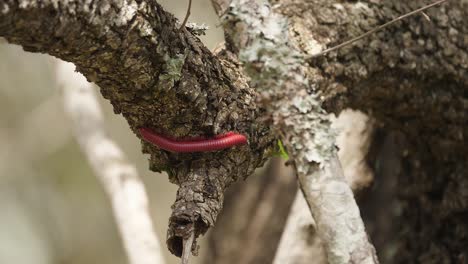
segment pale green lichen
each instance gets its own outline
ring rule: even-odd
[[[322,109],[318,96],[309,92],[314,90],[306,76],[305,61],[304,56],[292,47],[289,35],[288,21],[283,17],[272,12],[269,6],[249,1],[238,0],[232,2],[229,11],[224,18],[224,22],[235,24],[233,35],[234,41],[243,45],[239,52],[239,57],[245,64],[245,68],[251,78],[251,84],[257,88],[267,100],[268,109],[273,116],[274,123],[281,131],[280,133],[286,136],[285,141],[295,160],[303,160],[309,163],[316,163],[321,166],[327,162],[335,151],[335,134],[331,128],[328,114]],[[297,168],[307,174],[310,166],[304,164],[303,168]]]
[[[317,222],[317,229],[327,248],[330,263],[349,263],[351,254],[360,248],[358,242],[367,243],[363,225],[359,217],[359,211],[352,197],[352,193],[344,179],[336,157],[335,140],[336,134],[331,127],[330,117],[321,106],[320,97],[313,88],[313,80],[307,79],[307,64],[303,56],[296,50],[289,37],[289,31],[286,19],[272,12],[266,1],[233,0],[225,20],[227,30],[232,30],[233,41],[238,45],[240,58],[243,62],[251,78],[251,84],[255,86],[260,93],[265,107],[272,117],[273,122],[294,161],[300,183]]]
[[[185,62],[186,56],[185,54],[177,54],[177,55],[173,57],[169,57],[169,55],[165,53],[164,60],[166,61],[164,69],[164,71],[159,77],[159,79],[160,83],[159,88],[168,90],[172,88],[177,81],[179,81],[182,75],[182,69]]]

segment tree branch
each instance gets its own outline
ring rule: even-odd
[[[421,257],[434,254],[453,255],[460,251],[455,248],[448,249],[442,242],[435,245],[430,241],[439,240],[440,233],[447,238],[456,238],[459,244],[464,239],[460,236],[445,233],[441,223],[445,221],[435,214],[426,213],[436,210],[446,216],[446,210],[453,212],[451,219],[459,229],[466,225],[456,216],[462,206],[454,196],[448,194],[454,189],[441,187],[440,182],[444,181],[460,187],[460,168],[466,165],[467,149],[464,143],[468,130],[466,123],[466,88],[468,84],[466,38],[468,31],[468,20],[462,18],[468,16],[467,2],[462,1],[447,1],[445,5],[427,10],[431,23],[420,16],[411,17],[373,35],[365,42],[359,42],[304,64],[309,80],[313,80],[313,90],[318,93],[325,109],[337,113],[348,107],[361,110],[369,114],[387,129],[402,131],[411,143],[405,150],[405,164],[407,172],[400,175],[399,181],[407,183],[398,188],[399,197],[404,197],[399,205],[403,208],[405,220],[410,221],[414,231],[400,234],[402,248],[421,248],[419,238],[422,233],[428,238],[424,248],[434,248],[431,254],[422,250],[418,253],[408,250],[401,250],[408,257],[403,262],[415,262]],[[270,0],[276,12],[288,18],[289,43],[307,55],[315,54],[344,40],[364,33],[394,18],[425,5],[429,1],[364,1]],[[236,27],[242,29],[244,24],[227,24],[225,28]],[[244,38],[242,43],[252,44],[254,38]],[[227,41],[235,42],[236,35],[229,34]],[[444,193],[444,198],[434,197],[434,193]],[[415,202],[413,197],[423,197],[422,202]],[[452,202],[444,202],[445,206],[439,207],[440,199]],[[434,232],[434,223],[440,223],[438,231]],[[262,66],[263,60],[254,60],[255,64]],[[258,22],[258,27],[271,24]],[[271,50],[262,50],[262,55],[267,54]],[[250,53],[247,58],[257,59]],[[420,164],[424,160],[426,167]],[[251,73],[259,73],[253,69]],[[464,195],[457,190],[458,195]],[[421,223],[427,224],[421,228]],[[447,204],[458,205],[452,207]]]
[[[285,18],[272,12],[268,2],[262,1],[233,0],[224,20],[225,30],[231,38],[232,43],[239,52],[239,57],[245,64],[247,72],[252,79],[252,85],[258,89],[262,96],[263,103],[270,115],[277,132],[281,134],[295,165],[300,185],[317,224],[317,232],[325,245],[329,263],[378,263],[373,246],[369,243],[359,211],[351,190],[344,178],[340,163],[336,155],[334,134],[331,130],[329,116],[321,107],[321,102],[308,79],[304,58],[289,42],[288,24]]]
[[[338,118],[333,121],[332,127],[340,131],[337,141],[339,148],[339,159],[343,166],[343,170],[346,181],[355,194],[370,186],[374,177],[372,170],[368,166],[366,159],[370,149],[371,141],[375,124],[366,116],[359,112],[349,111],[343,111]],[[296,196],[294,203],[292,207],[283,233],[275,255],[274,263],[288,263],[303,264],[309,263],[312,258],[316,264],[327,263],[327,261],[322,243],[315,230],[317,226],[312,218],[303,194],[299,192]]]
[[[185,26],[187,22],[189,17],[190,17],[191,11],[192,0],[189,0],[189,4],[188,5],[186,14],[183,21],[182,22],[179,30],[183,30],[181,29],[185,28]]]
[[[292,263],[310,263],[313,258],[315,264],[325,264],[327,261],[320,238],[315,234],[316,225],[308,207],[307,203],[302,192],[299,191],[296,196],[294,201],[280,241],[274,259],[273,264]]]
[[[117,145],[107,137],[104,125],[103,115],[93,91],[92,84],[88,83],[82,75],[74,72],[75,67],[70,63],[59,61],[56,66],[57,83],[62,88],[65,108],[72,122],[75,136],[83,152],[86,156],[96,176],[102,184],[111,202],[116,222],[131,264],[164,264],[161,247],[153,229],[152,221],[148,211],[148,199],[142,182],[138,175],[135,167],[130,164]]]
[[[90,82],[94,82],[100,86],[102,95],[112,103],[115,113],[121,113],[127,120],[132,130],[139,136],[138,128],[147,127],[161,134],[176,138],[202,136],[209,137],[230,131],[246,134],[250,144],[217,152],[190,154],[169,153],[143,141],[143,152],[151,154],[150,169],[157,171],[165,170],[169,172],[170,180],[180,186],[169,225],[168,247],[175,254],[181,256],[182,241],[188,234],[181,232],[187,224],[195,227],[195,238],[204,233],[212,226],[221,208],[224,189],[234,181],[245,177],[264,162],[266,151],[272,144],[273,138],[266,126],[257,121],[260,112],[254,100],[256,94],[247,84],[245,77],[239,69],[239,64],[223,53],[216,57],[194,36],[186,30],[179,31],[176,19],[153,0],[143,1],[128,0],[92,1],[77,0],[73,1],[28,0],[20,1],[0,1],[0,34],[11,43],[20,44],[26,51],[47,53],[75,64],[77,68]]]

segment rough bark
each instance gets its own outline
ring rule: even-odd
[[[374,122],[360,112],[347,110],[342,112],[338,118],[334,120],[332,127],[339,129],[340,133],[337,138],[337,145],[339,148],[339,159],[343,166],[343,172],[347,182],[353,191],[357,196],[366,191],[366,188],[370,186],[374,177],[372,172],[367,164],[366,160],[374,129]],[[317,226],[308,209],[303,195],[296,195],[295,200],[290,213],[274,258],[274,263],[305,264],[310,263],[311,258],[316,263],[329,263],[326,257],[323,242],[317,234],[316,230]]]
[[[100,86],[102,95],[112,103],[115,113],[120,113],[127,119],[131,129],[138,135],[137,127],[149,127],[159,133],[174,137],[210,136],[228,131],[237,131],[248,136],[248,145],[214,153],[194,154],[180,154],[170,153],[143,142],[143,152],[151,154],[150,167],[153,171],[168,170],[171,180],[180,186],[170,223],[168,242],[169,249],[176,255],[181,255],[181,238],[188,236],[187,232],[195,228],[196,236],[204,233],[214,222],[221,207],[224,189],[236,179],[245,177],[263,163],[265,151],[272,141],[268,130],[258,121],[259,111],[254,99],[255,93],[248,86],[236,63],[228,59],[217,58],[206,49],[197,38],[185,29],[179,31],[176,19],[164,10],[154,0],[144,1],[75,1],[25,0],[25,1],[0,1],[0,34],[11,43],[20,44],[26,51],[47,53],[67,61],[73,62],[89,81],[94,82]]]
[[[272,122],[274,130],[281,136],[291,158],[300,186],[317,226],[317,233],[323,242],[329,263],[378,263],[374,248],[368,239],[360,213],[352,192],[344,176],[335,148],[335,134],[331,128],[330,116],[323,110],[321,98],[317,92],[315,80],[308,73],[303,54],[294,47],[294,42],[289,38],[288,23],[284,16],[274,12],[267,1],[243,0],[233,0],[224,18],[224,28],[230,39],[231,48],[238,52],[240,60],[245,63],[246,72],[251,78],[251,85],[257,89],[261,95],[260,100]]]
[[[384,123],[387,129],[400,131],[404,136],[406,142],[400,149],[402,172],[398,176],[398,187],[397,192],[399,212],[399,227],[396,263],[455,263],[465,261],[467,240],[466,214],[468,210],[467,191],[468,177],[464,169],[468,164],[468,149],[465,141],[468,134],[468,106],[467,101],[468,69],[468,24],[465,18],[468,14],[468,1],[450,1],[441,7],[428,10],[429,22],[421,16],[412,17],[369,38],[354,45],[310,62],[313,70],[319,73],[318,84],[324,95],[333,99],[326,102],[329,110],[338,111],[344,107],[350,107],[362,110]],[[427,4],[427,1],[364,1],[354,2],[314,1],[275,1],[280,4],[278,10],[291,19],[290,29],[305,52],[313,53],[309,44],[314,42],[322,43],[328,47],[362,33],[399,15]]]
[[[419,15],[407,19],[351,46],[310,61],[309,71],[316,79],[318,89],[322,91],[326,108],[337,113],[347,107],[362,110],[377,119],[383,130],[396,131],[399,139],[395,143],[377,144],[376,151],[371,151],[369,157],[377,177],[377,186],[370,196],[363,195],[364,215],[370,220],[372,240],[376,241],[379,249],[383,243],[386,247],[381,256],[386,263],[463,263],[468,257],[466,250],[467,240],[466,216],[468,209],[466,189],[468,178],[463,168],[468,166],[466,138],[468,134],[468,96],[467,92],[468,76],[468,61],[467,52],[468,42],[467,1],[449,1],[442,6],[427,11],[430,21]],[[430,1],[327,1],[280,0],[272,1],[277,11],[288,17],[290,33],[302,51],[310,55],[318,53],[317,44],[327,47],[332,47],[346,40],[359,35],[398,16],[427,4]],[[374,206],[386,212],[385,221],[373,220],[376,213],[369,212],[367,199],[373,199],[386,183],[397,186],[383,192],[391,192],[377,199],[383,203]],[[399,243],[384,244],[385,236]],[[399,208],[390,211],[390,207]],[[227,10],[220,10],[221,15]]]
[[[237,263],[242,259],[244,264],[263,263],[272,263],[274,257],[280,263],[310,263],[310,258],[320,264],[319,257],[326,260],[320,240],[313,229],[315,225],[306,205],[300,204],[294,209],[289,210],[297,187],[291,170],[285,171],[281,165],[272,163],[264,173],[248,178],[244,184],[237,184],[228,190],[222,212],[219,216],[216,226],[209,235],[210,251],[202,263]],[[338,152],[343,168],[346,180],[354,192],[359,191],[358,197],[372,185],[373,173],[367,164],[366,159],[373,133],[374,122],[361,113],[352,111],[343,111],[338,118],[332,124],[340,133],[337,138]],[[278,251],[284,245],[278,246],[281,236],[287,236],[283,253]],[[389,212],[379,204],[374,206],[384,211]],[[372,225],[372,230],[378,234],[378,228]],[[273,212],[261,208],[274,208]],[[295,245],[293,249],[289,246],[293,241]],[[286,218],[291,219],[285,227]],[[236,245],[246,245],[240,248]],[[301,231],[294,234],[296,229]],[[385,241],[385,237],[379,241]],[[285,262],[286,257],[289,262]]]
[[[464,262],[467,257],[466,247],[468,234],[466,223],[468,178],[464,169],[468,166],[468,150],[466,146],[468,97],[466,90],[468,82],[467,66],[468,26],[468,1],[448,1],[444,6],[426,11],[431,21],[418,16],[403,21],[357,44],[309,62],[308,72],[321,93],[327,110],[337,112],[346,107],[360,109],[385,123],[386,127],[401,132],[408,142],[401,147],[402,172],[398,177],[398,197],[405,228],[398,234],[400,241],[398,262],[407,263],[417,262],[436,263]],[[99,84],[103,95],[111,101],[116,112],[124,114],[133,130],[143,125],[174,136],[212,135],[221,131],[234,130],[249,134],[250,146],[226,151],[236,157],[246,157],[245,162],[236,163],[228,159],[226,153],[201,155],[176,155],[163,152],[145,143],[145,152],[151,152],[151,168],[157,170],[169,165],[174,169],[172,180],[191,178],[208,159],[220,158],[219,163],[208,165],[229,166],[235,176],[226,176],[230,181],[243,176],[260,162],[264,147],[270,141],[260,136],[268,133],[262,127],[251,129],[251,122],[258,117],[252,91],[233,63],[216,59],[187,31],[177,31],[176,21],[153,1],[23,1],[0,1],[0,35],[32,52],[45,52],[75,63],[88,79]],[[273,2],[277,11],[288,17],[290,34],[303,52],[310,54],[318,52],[317,47],[333,46],[428,2],[422,1],[356,1],[281,0]],[[191,216],[173,219],[202,219],[203,225],[210,226],[213,216],[198,207]],[[216,193],[220,194],[224,186],[216,186]],[[185,191],[181,192],[177,199],[183,201]],[[222,195],[206,199],[216,202]],[[198,160],[195,167],[190,167],[193,159]],[[197,186],[207,186],[211,185],[198,182]]]

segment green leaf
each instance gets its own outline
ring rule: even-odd
[[[279,150],[278,155],[287,160],[289,159],[289,156],[284,147],[281,140],[278,140],[278,146]]]

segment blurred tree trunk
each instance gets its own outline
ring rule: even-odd
[[[226,194],[223,211],[218,218],[216,226],[209,235],[209,253],[203,263],[222,263],[226,264],[243,263],[271,263],[284,227],[289,211],[297,189],[296,179],[291,170],[283,165],[285,161],[278,158],[272,160],[264,171],[247,179],[245,183],[240,183],[230,188]]]

